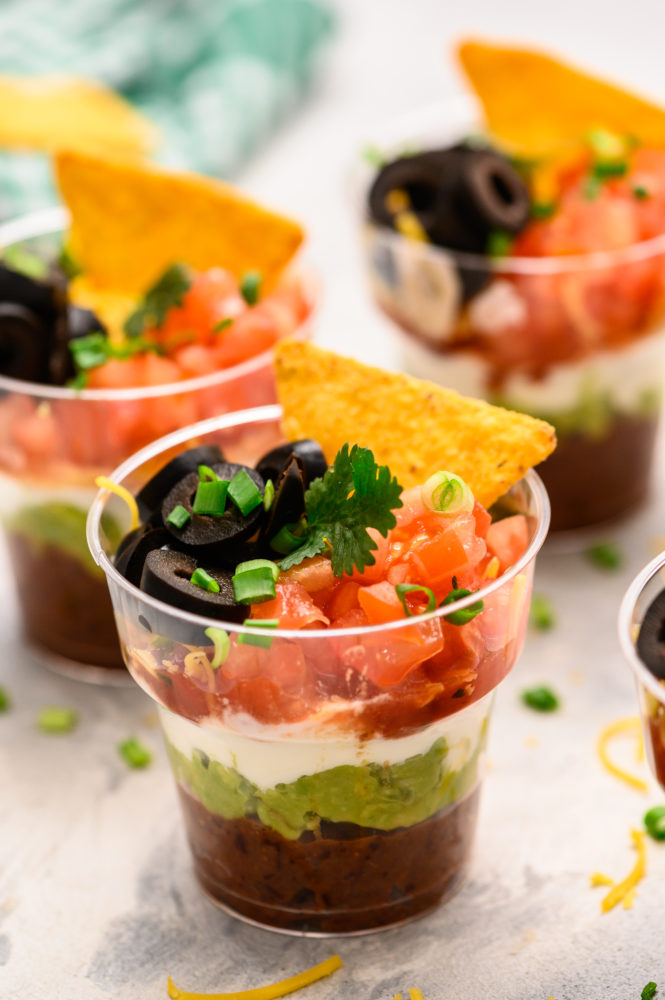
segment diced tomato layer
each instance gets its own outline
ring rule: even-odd
[[[502,573],[521,558],[528,546],[529,541],[527,520],[524,516],[520,514],[505,518],[490,525],[487,534],[487,545],[491,554],[499,559],[500,573]]]

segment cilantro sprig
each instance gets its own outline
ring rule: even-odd
[[[167,313],[173,306],[181,306],[184,294],[190,289],[191,279],[187,270],[184,265],[177,263],[166,269],[156,282],[147,290],[141,303],[137,308],[127,319],[124,325],[124,331],[130,338],[139,337],[147,326],[159,328],[163,325]]]
[[[378,466],[370,449],[346,443],[338,452],[332,465],[322,477],[313,481],[305,495],[306,519],[302,545],[281,560],[280,567],[285,570],[330,548],[333,573],[337,576],[353,572],[354,568],[361,572],[376,561],[371,552],[378,547],[367,531],[368,527],[376,528],[384,538],[397,522],[392,510],[403,506],[400,497],[402,488],[387,466]]]
[[[163,348],[159,345],[142,337],[138,337],[121,344],[113,344],[104,332],[98,331],[71,340],[68,345],[71,353],[76,375],[68,384],[75,388],[83,388],[87,383],[87,372],[101,365],[110,359],[125,360],[137,354],[146,352],[163,353]]]

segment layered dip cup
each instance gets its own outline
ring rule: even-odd
[[[652,771],[659,784],[665,790],[665,551],[641,570],[630,585],[621,604],[618,622],[620,644],[634,674],[647,756]]]
[[[540,469],[552,503],[552,531],[588,528],[638,509],[647,496],[662,395],[665,354],[665,218],[655,237],[626,245],[624,234],[633,224],[633,214],[649,211],[650,188],[665,183],[663,162],[657,164],[657,183],[649,161],[650,150],[637,150],[630,191],[610,204],[602,200],[612,185],[628,182],[619,177],[620,163],[601,164],[606,171],[580,200],[572,227],[585,238],[584,227],[607,227],[604,249],[581,253],[559,248],[556,255],[543,252],[544,238],[535,254],[518,249],[529,246],[531,233],[548,222],[551,203],[531,203],[528,225],[516,238],[500,228],[502,215],[508,227],[520,196],[504,166],[489,161],[486,146],[477,146],[478,108],[468,99],[426,109],[395,127],[372,151],[380,162],[422,156],[423,183],[409,186],[411,213],[405,214],[401,231],[378,224],[367,207],[379,167],[359,165],[356,180],[362,223],[362,244],[371,294],[383,312],[393,321],[404,370],[471,395],[545,419],[557,428],[558,448]],[[472,136],[466,151],[478,157],[473,182],[480,198],[499,211],[483,252],[448,249],[424,238],[418,219],[434,232],[431,186],[437,162],[425,160],[466,141]],[[452,234],[462,244],[467,231]],[[564,234],[557,233],[560,248],[565,246]],[[602,203],[602,220],[593,215]]]
[[[271,349],[247,360],[202,376],[165,384],[121,389],[99,388],[78,389],[35,383],[0,375],[0,515],[15,581],[25,637],[42,663],[77,678],[104,683],[127,682],[104,574],[91,558],[84,538],[87,509],[96,492],[95,477],[107,474],[122,460],[163,433],[216,414],[276,401]],[[57,258],[67,220],[65,212],[59,209],[30,215],[0,227],[0,245],[4,250],[20,248],[49,261]],[[294,333],[299,337],[309,337],[309,315]],[[104,525],[109,537],[115,537],[112,519]]]
[[[549,519],[548,495],[532,470],[493,507],[493,515],[524,513],[528,538],[525,551],[509,569],[477,591],[430,613],[370,626],[347,628],[266,629],[201,617],[156,599],[129,583],[114,566],[115,539],[104,529],[109,520],[128,529],[129,511],[118,496],[102,490],[92,503],[88,519],[88,540],[94,560],[107,577],[125,662],[134,678],[157,703],[198,879],[206,894],[220,907],[251,923],[290,933],[317,935],[364,933],[406,921],[432,908],[459,888],[468,868],[484,771],[488,729],[496,688],[513,667],[524,640],[535,557],[545,537]],[[111,474],[112,481],[135,494],[175,454],[187,448],[215,443],[228,461],[252,464],[282,440],[279,406],[223,416],[171,434],[133,456]],[[383,684],[374,683],[368,664],[381,665]],[[456,616],[475,604],[475,614]]]

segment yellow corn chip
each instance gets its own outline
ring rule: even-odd
[[[64,148],[95,153],[139,157],[147,153],[155,146],[158,134],[156,128],[127,102],[101,83],[88,79],[66,76],[48,76],[26,77],[0,75],[0,147],[51,152]]]
[[[523,156],[537,156],[548,154],[572,142],[583,139],[591,129],[601,127],[619,135],[629,134],[645,144],[657,148],[665,147],[665,110],[621,88],[582,72],[546,54],[526,49],[488,44],[468,39],[458,47],[458,58],[483,107],[490,132]]]
[[[263,275],[262,289],[269,290],[302,241],[304,233],[298,224],[258,206],[225,182],[191,174],[170,172],[148,164],[139,165],[64,151],[57,155],[55,163],[58,186],[71,214],[70,244],[73,254],[92,285],[140,295],[172,264],[179,261],[201,271],[215,266],[225,267],[238,277],[250,269],[259,270]]]
[[[378,463],[387,465],[404,488],[422,483],[436,471],[443,470],[462,476],[482,504],[487,508],[531,467],[544,460],[555,448],[555,430],[544,421],[461,396],[452,390],[402,374],[386,372],[302,342],[287,339],[276,346],[275,357],[278,395],[284,410],[283,429],[290,440],[311,436],[320,443],[329,463],[346,441],[370,447]]]

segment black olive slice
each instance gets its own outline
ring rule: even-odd
[[[637,652],[641,659],[654,676],[665,681],[665,589],[653,600],[646,612],[640,627],[637,642]]]
[[[306,489],[313,479],[322,477],[328,468],[328,464],[320,445],[312,439],[302,439],[296,441],[283,444],[276,447],[263,456],[256,465],[256,469],[266,482],[269,478],[276,484],[279,477],[285,469],[294,454],[302,464],[302,468]]]
[[[251,537],[258,528],[265,513],[262,503],[248,514],[244,516],[229,497],[224,513],[218,517],[193,513],[192,506],[199,481],[198,472],[191,472],[179,481],[169,492],[162,504],[162,517],[166,528],[180,544],[193,549],[197,555],[224,563],[231,547]],[[253,469],[237,464],[216,462],[210,466],[221,479],[229,481],[243,468],[263,494],[265,487],[263,478]],[[166,520],[177,505],[182,505],[192,516],[180,530]]]
[[[219,446],[208,444],[194,447],[180,453],[159,470],[141,489],[135,496],[141,517],[144,521],[152,514],[159,509],[168,493],[183,477],[192,472],[196,472],[199,465],[211,465],[224,461],[224,457]]]
[[[0,263],[0,303],[14,303],[29,308],[48,328],[54,323],[59,310],[62,292],[57,283],[39,281],[19,272]]]
[[[491,151],[480,150],[467,153],[465,170],[461,173],[457,195],[459,207],[472,227],[488,232],[498,228],[515,235],[523,229],[529,218],[529,195],[526,186],[519,175],[505,158]]]
[[[197,560],[189,554],[167,549],[156,549],[147,554],[143,568],[140,584],[142,591],[180,610],[235,623],[243,622],[248,615],[248,607],[235,602],[231,571],[207,568],[207,572],[220,586],[219,592],[215,593],[191,583],[191,577],[197,567]]]
[[[163,528],[144,525],[127,534],[121,542],[115,556],[114,563],[119,572],[135,586],[140,586],[141,577],[145,560],[148,554],[153,550],[162,548],[173,541],[171,535]]]
[[[29,381],[44,383],[49,381],[49,371],[48,367],[50,334],[42,319],[28,307],[10,302],[0,302],[0,373],[13,378]]]
[[[268,544],[286,524],[296,524],[305,513],[305,482],[301,461],[296,455],[292,456],[275,484],[275,495],[266,520],[261,530],[261,541]],[[270,558],[275,558],[275,553],[271,552]]]
[[[395,213],[390,202],[391,191],[400,190],[407,192],[409,210],[414,213],[432,241],[453,248],[464,249],[468,242],[463,225],[452,210],[450,194],[457,182],[466,160],[466,151],[454,150],[436,150],[400,158],[384,166],[375,179],[369,194],[370,216],[380,225],[394,227]]]

